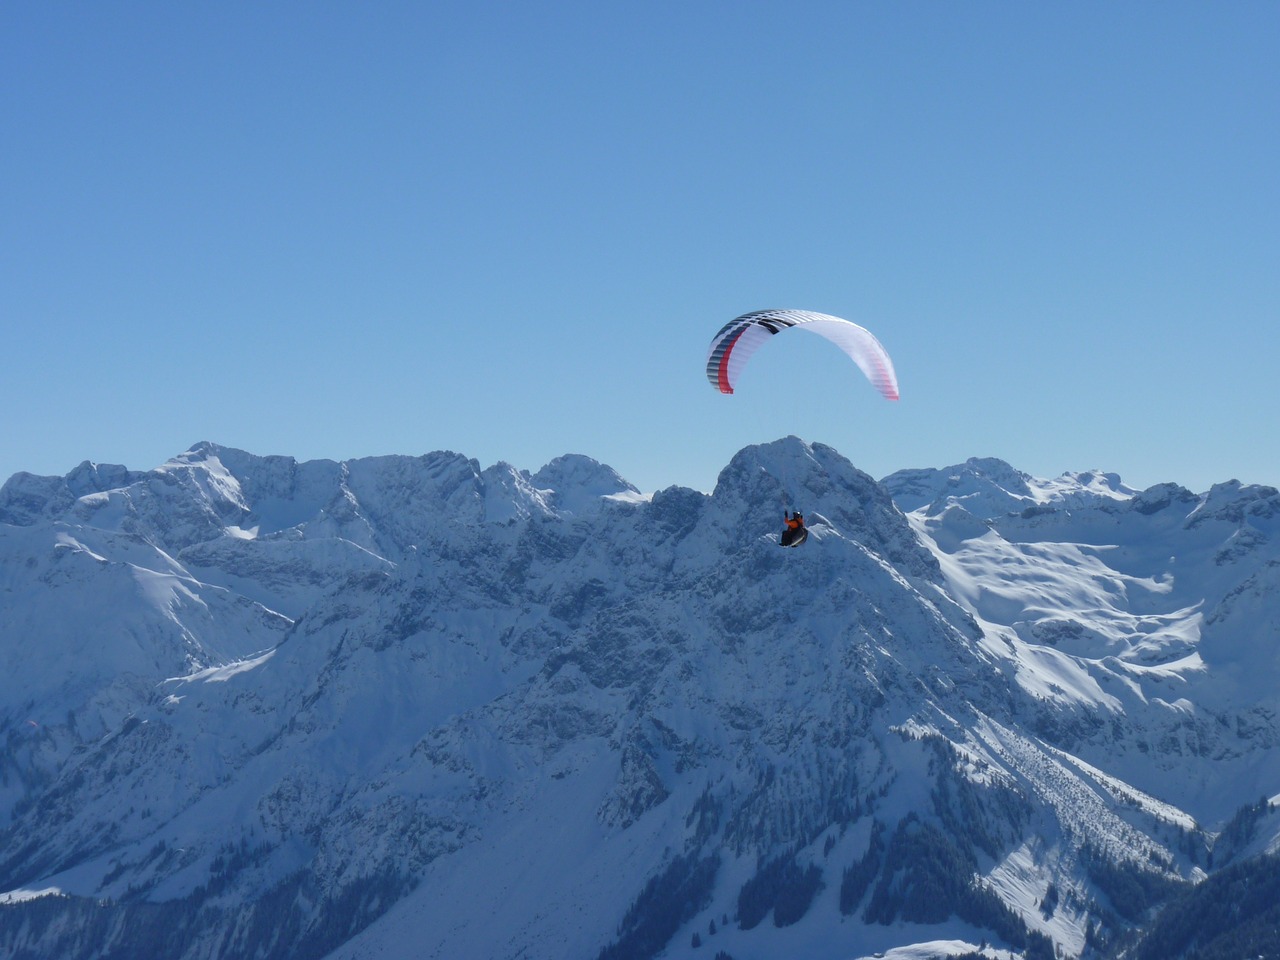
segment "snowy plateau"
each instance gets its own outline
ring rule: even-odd
[[[1280,494],[1230,481],[1198,494],[1170,483],[1139,491],[1100,471],[1039,480],[991,458],[872,479],[830,447],[789,438],[741,450],[708,493],[674,487],[646,495],[590,457],[565,455],[534,473],[452,454],[302,462],[202,443],[150,472],[87,462],[63,478],[15,474],[0,491],[0,957],[22,960],[540,958],[710,960],[1278,956],[1276,899],[1256,905],[1236,889],[1275,890],[1280,837]],[[778,548],[783,505],[802,507],[812,532],[802,549]],[[1210,925],[1224,897],[1232,918]]]

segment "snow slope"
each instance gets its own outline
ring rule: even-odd
[[[1083,759],[1119,772],[1137,787],[1158,793],[1210,825],[1228,818],[1248,796],[1267,794],[1280,778],[1275,725],[1280,699],[1274,680],[1280,667],[1280,609],[1273,600],[1280,573],[1280,497],[1275,489],[1231,482],[1198,496],[1168,484],[1122,499],[1110,482],[1091,504],[1076,491],[1039,496],[1031,509],[975,516],[965,505],[974,502],[968,493],[941,496],[911,513],[911,524],[939,557],[949,592],[983,624],[991,656],[1007,661],[1021,689],[1054,708],[1045,718]],[[905,483],[919,502],[920,480],[914,473],[886,478],[891,491]],[[949,474],[965,492],[981,485],[961,467]],[[982,462],[981,475],[1010,475]]]

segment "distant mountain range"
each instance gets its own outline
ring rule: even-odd
[[[1104,472],[1036,480],[993,458],[871,479],[829,446],[789,438],[740,451],[709,494],[674,486],[648,495],[588,456],[563,456],[534,473],[452,453],[301,463],[202,443],[150,472],[85,463],[65,477],[13,476],[0,493],[0,955],[30,960],[310,958],[813,958],[1216,956],[1280,956],[1273,898],[1246,895],[1280,884],[1280,493],[1230,481],[1198,494],[1169,483],[1139,492]],[[811,536],[798,550],[777,546],[784,504],[804,510]]]

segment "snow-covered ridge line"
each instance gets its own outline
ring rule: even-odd
[[[1117,474],[1096,470],[1065,473],[1054,479],[1035,478],[996,458],[971,458],[963,464],[945,468],[914,469],[898,471],[883,480],[902,509],[908,513],[928,506],[932,514],[947,504],[959,504],[976,516],[983,519],[1043,506],[1092,506],[1101,501],[1127,501],[1140,492],[1123,483]]]
[[[610,468],[584,455],[560,456],[533,473],[500,462],[483,470],[477,461],[445,450],[420,456],[380,456],[339,462],[326,460],[303,461],[277,456],[262,457],[205,441],[146,473],[86,462],[63,478],[17,474],[0,487],[0,522],[23,525],[73,511],[98,527],[120,528],[148,514],[155,505],[190,495],[200,514],[190,518],[196,529],[188,535],[227,535],[246,539],[291,535],[309,525],[324,525],[352,512],[385,515],[391,511],[412,512],[416,500],[424,510],[448,510],[443,519],[471,523],[503,523],[532,516],[579,517],[597,512],[604,503],[643,503],[647,498]]]

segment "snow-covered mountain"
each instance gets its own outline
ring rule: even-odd
[[[878,484],[829,447],[788,439],[740,451],[710,494],[674,487],[647,496],[589,457],[563,456],[534,473],[451,454],[303,463],[202,444],[147,473],[86,463],[63,479],[15,475],[0,492],[0,954],[25,957],[490,957],[853,958],[874,955],[1106,955],[1144,926],[1162,902],[1221,866],[1280,848],[1280,823],[1266,799],[1280,793],[1280,606],[1280,496],[1273,488],[1223,484],[1198,495],[1169,484],[1139,492],[1101,471],[1038,481],[995,459],[893,475]],[[812,534],[801,550],[777,548],[782,504],[804,508]]]

